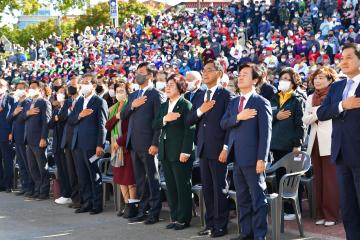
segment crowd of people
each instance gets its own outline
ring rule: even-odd
[[[191,11],[160,13],[153,17],[146,15],[142,21],[138,15],[127,18],[119,29],[109,26],[88,27],[82,32],[76,31],[68,38],[62,39],[54,33],[48,39],[37,41],[32,37],[26,48],[15,45],[16,51],[6,58],[0,57],[0,191],[12,192],[14,156],[20,170],[21,190],[15,194],[39,200],[49,199],[50,185],[47,151],[50,147],[56,163],[61,195],[55,202],[74,208],[76,213],[102,213],[102,180],[98,162],[106,153],[110,155],[114,183],[119,184],[125,205],[117,214],[132,222],[143,221],[146,225],[158,222],[161,209],[160,175],[164,176],[167,188],[166,195],[172,221],[165,228],[179,230],[189,227],[192,216],[192,174],[194,161],[199,160],[201,180],[206,210],[206,227],[198,234],[219,237],[227,234],[229,214],[227,163],[234,162],[233,178],[239,207],[239,223],[242,234],[235,239],[265,239],[267,231],[267,209],[266,192],[265,171],[267,164],[278,161],[291,152],[298,156],[304,150],[312,157],[313,173],[315,177],[317,225],[333,226],[340,221],[340,211],[348,239],[356,239],[360,234],[360,188],[358,151],[356,147],[360,101],[357,89],[360,71],[360,15],[358,1],[287,1],[279,0],[269,4],[264,1],[234,2],[225,7],[203,9],[197,13]],[[295,215],[292,206],[285,205],[285,220],[295,220]],[[276,177],[278,183],[285,173],[277,170]],[[106,142],[110,143],[109,151],[105,149]],[[48,140],[50,135],[53,140],[50,146]]]

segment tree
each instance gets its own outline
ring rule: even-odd
[[[5,12],[3,11],[7,9],[11,12],[15,10],[19,10],[23,12],[25,15],[32,14],[38,11],[42,6],[46,6],[53,5],[55,9],[56,9],[63,13],[66,13],[69,9],[74,8],[82,8],[87,5],[89,4],[90,0],[41,0],[43,1],[35,0],[1,0],[0,3],[0,13]]]
[[[109,5],[108,2],[103,2],[105,3],[100,3],[92,7],[87,9],[85,14],[81,16],[76,20],[75,24],[75,28],[81,31],[83,31],[84,30],[86,26],[97,26],[101,24],[107,25],[110,21]]]
[[[129,2],[120,2],[118,3],[119,21],[120,24],[123,23],[124,19],[130,17],[133,16],[131,15],[144,17],[145,14],[148,14],[155,15],[156,11],[156,10],[145,4],[138,2],[135,0],[129,0]]]

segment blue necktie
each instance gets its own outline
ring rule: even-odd
[[[138,98],[139,97],[141,97],[143,93],[143,90],[139,90]]]
[[[342,99],[344,100],[348,98],[349,92],[351,88],[351,87],[354,82],[352,79],[351,79],[347,80],[347,82],[345,88],[343,92]]]
[[[189,99],[190,101],[191,102],[195,94],[195,92],[191,92],[190,95]]]

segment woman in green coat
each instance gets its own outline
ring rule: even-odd
[[[167,189],[167,198],[170,209],[171,223],[165,227],[168,229],[182,230],[190,225],[192,214],[192,201],[191,182],[192,162],[190,157],[194,149],[193,139],[194,139],[195,126],[187,126],[186,121],[187,115],[191,109],[192,104],[181,95],[186,91],[187,85],[185,78],[179,74],[173,74],[167,80],[167,84],[165,90],[168,100],[161,105],[153,124],[154,129],[161,129],[158,157],[161,163],[165,178]]]

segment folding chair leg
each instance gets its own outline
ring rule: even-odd
[[[199,198],[199,204],[200,214],[200,218],[201,226],[204,227],[205,225],[205,218],[204,203],[204,199],[202,191],[200,191]]]
[[[119,211],[119,207],[118,200],[119,202],[118,193],[118,187],[116,183],[114,183],[112,184],[113,190],[113,199],[115,211],[117,212]]]
[[[105,208],[106,204],[106,184],[104,183],[102,184],[103,192],[103,208]]]
[[[282,199],[281,204],[281,233],[284,233],[284,202]]]
[[[196,206],[194,198],[192,198],[192,205],[193,217],[196,217],[197,215],[196,210]]]

